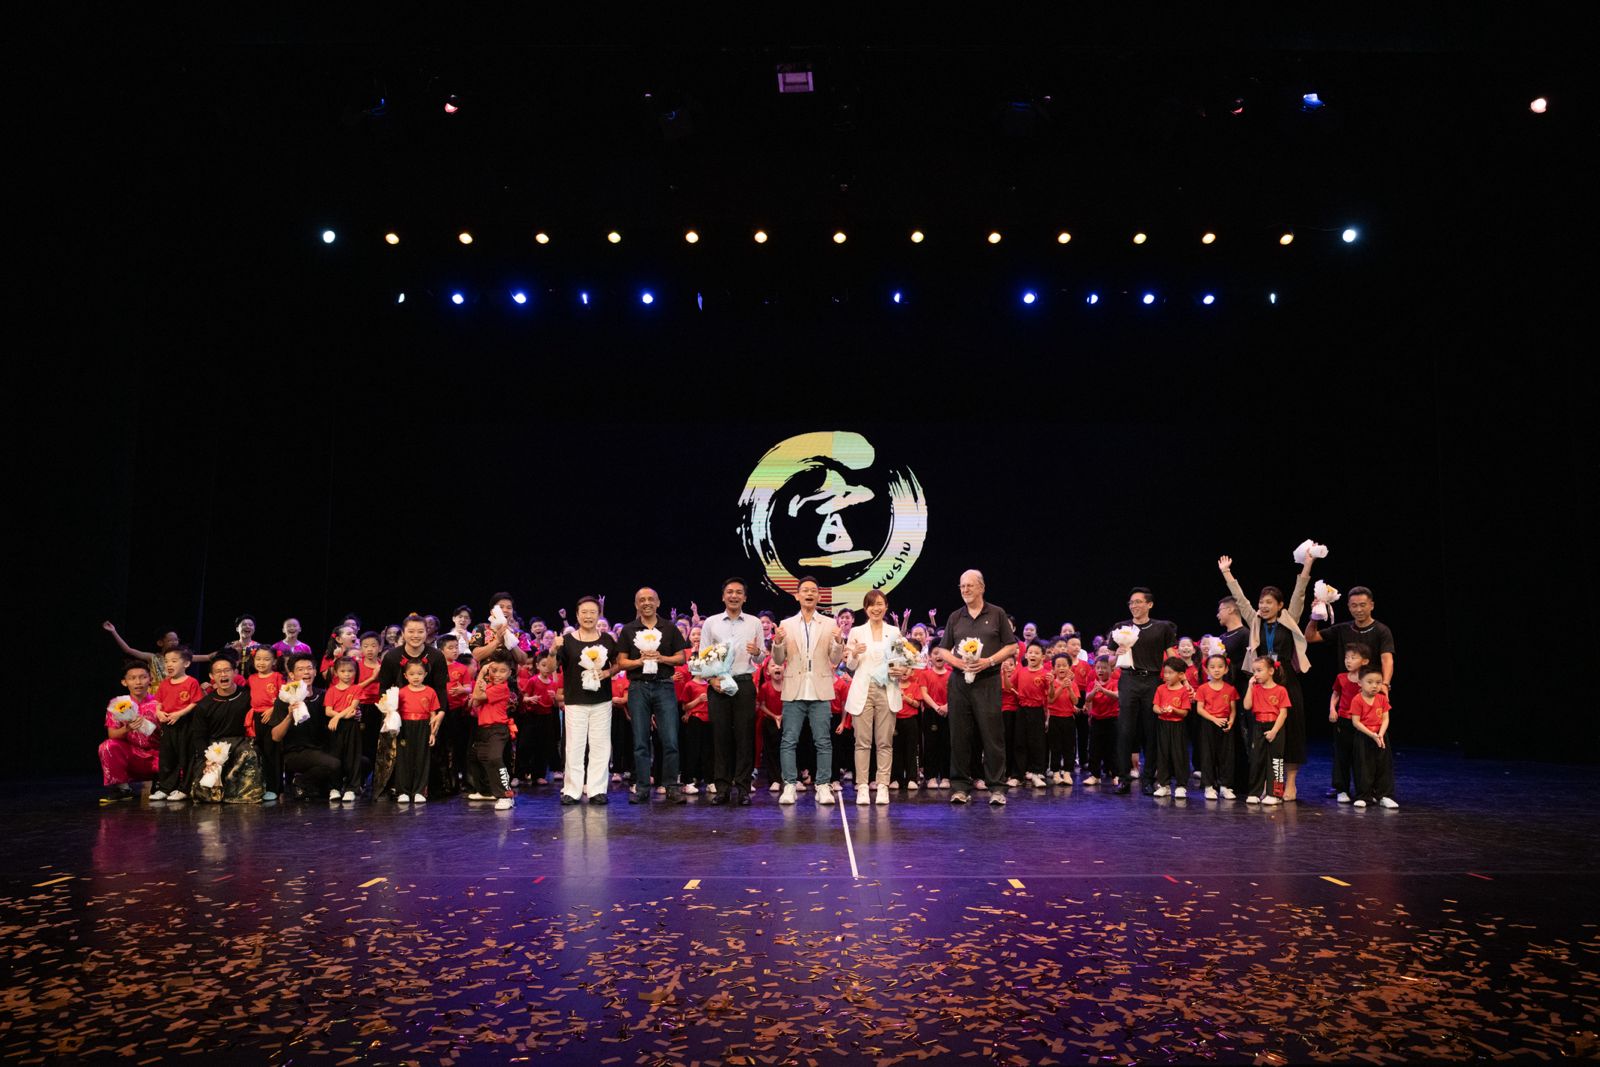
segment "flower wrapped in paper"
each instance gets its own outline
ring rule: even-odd
[[[874,679],[886,687],[892,681],[896,684],[900,684],[899,679],[892,679],[888,673],[892,669],[916,670],[921,664],[921,653],[914,644],[902,637],[886,643],[884,662],[874,673]]]
[[[143,708],[129,696],[122,695],[115,698],[108,704],[107,711],[113,721],[119,726],[147,737],[152,735],[158,727],[154,718],[154,710],[157,705],[153,700],[147,701]],[[148,714],[144,708],[149,708]]]
[[[199,780],[200,786],[207,789],[215,789],[220,781],[222,771],[231,752],[231,744],[226,742],[213,742],[204,751],[204,771]]]
[[[311,692],[307,682],[296,680],[284,684],[278,691],[278,698],[288,705],[293,723],[299,725],[309,720],[310,714],[305,702]]]
[[[1303,566],[1309,558],[1322,559],[1328,555],[1328,547],[1308,539],[1295,548],[1293,555],[1294,563]]]
[[[398,734],[401,727],[401,718],[399,712],[399,701],[400,691],[399,687],[391,687],[381,695],[376,705],[384,717],[380,732],[387,734]]]
[[[605,668],[608,657],[608,652],[604,645],[585,646],[581,651],[579,658],[583,668],[581,683],[584,690],[598,692],[602,680],[600,672]]]
[[[1200,647],[1202,655],[1208,659],[1212,656],[1221,656],[1227,659],[1226,647],[1220,638],[1208,635],[1202,638]]]
[[[658,652],[662,639],[662,635],[659,629],[653,627],[638,631],[633,638],[634,643],[638,651],[642,653]],[[645,659],[642,666],[642,673],[650,675],[658,674],[659,663],[652,659]]]
[[[1342,597],[1341,591],[1319,579],[1313,586],[1313,604],[1311,612],[1311,618],[1319,621],[1330,621],[1332,617],[1332,605]]]
[[[982,653],[982,644],[981,639],[974,637],[967,637],[960,642],[957,649],[958,653],[965,661],[970,662],[981,657]],[[964,670],[964,679],[969,685],[975,682],[976,672],[972,670]]]
[[[1119,651],[1116,663],[1117,668],[1130,668],[1134,667],[1131,651],[1140,636],[1140,630],[1134,626],[1122,626],[1112,631],[1111,636]]]
[[[690,673],[694,677],[710,682],[714,681],[720,691],[729,696],[735,695],[738,689],[737,684],[731,675],[733,652],[727,644],[719,643],[701,649],[689,663]]]

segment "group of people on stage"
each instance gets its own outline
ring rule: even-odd
[[[1270,805],[1297,799],[1310,707],[1301,688],[1312,644],[1331,644],[1343,668],[1327,701],[1336,739],[1329,796],[1360,806],[1397,807],[1389,739],[1394,642],[1365,586],[1344,595],[1350,620],[1330,623],[1338,592],[1318,582],[1310,623],[1301,626],[1315,554],[1305,556],[1291,594],[1267,585],[1252,605],[1222,556],[1218,566],[1229,593],[1216,606],[1222,633],[1193,641],[1153,614],[1151,590],[1131,590],[1128,618],[1086,643],[1069,622],[1048,639],[986,600],[982,573],[967,570],[958,583],[963,604],[939,627],[891,615],[883,593],[869,592],[860,612],[825,613],[817,581],[801,578],[790,617],[745,612],[747,585],[736,577],[721,584],[722,613],[664,617],[656,590],[639,589],[630,623],[609,625],[600,598],[583,597],[558,629],[518,617],[510,594],[496,594],[488,621],[477,624],[463,605],[445,631],[434,616],[413,615],[379,633],[346,616],[319,652],[301,641],[299,620],[285,620],[283,641],[262,645],[249,615],[236,620],[237,639],[212,654],[193,654],[169,631],[152,654],[129,647],[109,622],[104,625],[128,656],[121,695],[108,705],[101,754],[107,804],[134,797],[132,783],[151,781],[150,801],[263,802],[285,795],[347,803],[365,797],[415,804],[458,795],[508,810],[521,791],[558,784],[561,804],[606,804],[610,785],[625,784],[629,803],[681,803],[703,791],[713,805],[749,806],[758,773],[785,806],[809,791],[822,806],[836,803],[848,777],[856,804],[886,805],[895,791],[947,789],[951,803],[968,804],[977,790],[1002,806],[1011,787],[1063,792],[1079,786],[1186,799],[1194,776],[1205,799]]]

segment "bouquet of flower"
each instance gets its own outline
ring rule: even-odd
[[[1219,637],[1207,635],[1201,639],[1201,651],[1204,657],[1208,658],[1214,655],[1226,656],[1226,647]]]
[[[720,690],[726,695],[735,695],[738,690],[737,684],[730,674],[733,656],[732,651],[726,644],[719,643],[702,648],[689,663],[690,672],[692,676],[709,682],[715,680]]]
[[[637,632],[633,640],[636,647],[641,653],[658,651],[662,640],[662,633],[657,629],[653,627]],[[658,674],[659,664],[656,660],[647,660],[643,662],[642,673],[651,675]]]
[[[960,656],[966,661],[971,661],[979,658],[982,653],[982,641],[975,637],[968,637],[960,642],[957,649]],[[976,672],[972,670],[964,670],[964,680],[969,684],[975,683]]]
[[[886,649],[885,678],[888,668],[903,668],[909,670],[917,670],[922,664],[920,651],[915,644],[902,637],[887,644]]]
[[[583,667],[581,683],[584,689],[590,691],[599,691],[601,683],[600,673],[604,668],[609,655],[605,646],[596,644],[583,647],[579,657]]]
[[[1308,558],[1325,558],[1328,554],[1327,547],[1307,539],[1294,549],[1293,558],[1295,563],[1303,566]]]
[[[399,712],[399,702],[400,690],[398,686],[387,689],[380,697],[376,705],[384,717],[380,732],[387,734],[397,734],[401,727],[401,720]]]
[[[215,788],[219,783],[221,773],[231,751],[231,745],[226,742],[214,742],[204,750],[204,771],[199,781],[200,787],[208,789]]]
[[[1120,668],[1133,668],[1131,649],[1137,641],[1140,633],[1136,626],[1123,626],[1113,630],[1110,636],[1118,648],[1119,652],[1115,665]]]
[[[141,707],[128,696],[118,696],[109,703],[107,710],[117,724],[147,737],[153,734],[156,728],[156,723],[142,713]]]
[[[279,689],[278,696],[290,709],[291,717],[296,725],[304,723],[310,718],[310,713],[306,706],[305,702],[310,693],[307,683],[297,680],[286,683]]]
[[[1342,593],[1321,579],[1314,584],[1313,591],[1314,599],[1311,615],[1312,620],[1329,621],[1332,617],[1331,605],[1341,599]]]

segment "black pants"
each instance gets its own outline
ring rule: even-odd
[[[760,729],[762,745],[761,773],[768,782],[782,782],[782,777],[780,766],[780,751],[782,734],[781,725],[769,715],[763,713],[760,717]]]
[[[1331,785],[1336,792],[1347,794],[1354,800],[1356,795],[1352,788],[1354,773],[1354,748],[1358,733],[1350,718],[1340,717],[1335,724],[1335,734],[1333,750]]]
[[[1025,771],[1019,764],[1017,759],[1018,739],[1018,712],[1014,709],[1010,711],[1002,711],[1005,754],[1004,771],[1007,778],[1020,777]]]
[[[426,794],[430,761],[430,723],[426,720],[416,721],[402,721],[398,737],[398,746],[393,775],[393,785],[397,793],[404,795]]]
[[[1076,765],[1080,768],[1086,767],[1089,763],[1091,730],[1089,717],[1086,711],[1081,710],[1073,719],[1076,738]]]
[[[1351,798],[1364,800],[1370,805],[1385,797],[1393,798],[1395,786],[1394,782],[1392,750],[1388,747],[1390,735],[1385,735],[1385,747],[1380,748],[1374,740],[1363,733],[1355,732],[1352,726],[1352,731],[1356,733],[1353,749],[1357,793]]]
[[[510,739],[509,727],[505,724],[475,725],[473,740],[473,757],[479,782],[488,788],[487,794],[498,798],[510,794],[510,773],[505,762],[505,751]]]
[[[330,753],[339,761],[340,771],[337,783],[342,791],[359,791],[363,780],[362,725],[359,718],[353,717],[340,720],[331,736]]]
[[[1057,716],[1049,717],[1047,727],[1047,746],[1048,750],[1047,769],[1052,773],[1064,771],[1071,772],[1075,766],[1076,728],[1077,722],[1082,716]]]
[[[627,703],[618,704],[613,701],[610,727],[611,737],[611,772],[621,775],[631,774],[634,770],[634,738],[632,722]]]
[[[1044,707],[1020,707],[1012,716],[1015,721],[1015,740],[1011,751],[1014,757],[1009,776],[1019,778],[1028,774],[1044,774],[1047,758],[1045,745],[1046,739],[1046,713]]]
[[[713,775],[712,742],[709,722],[691,716],[688,720],[680,723],[682,727],[682,775],[685,782],[692,783],[710,781]]]
[[[1119,718],[1089,718],[1089,754],[1086,766],[1086,777],[1107,778],[1114,777],[1113,769],[1118,748]]]
[[[295,777],[295,783],[308,798],[318,798],[334,788],[340,777],[341,765],[339,758],[331,753],[320,749],[306,748],[283,754],[282,763],[284,768]]]
[[[517,732],[510,761],[515,777],[528,784],[541,775],[532,774],[532,767],[535,744],[532,736],[535,716],[526,703],[521,710],[512,713],[511,717],[517,728]]]
[[[439,744],[448,743],[453,778],[457,781],[458,789],[464,788],[470,792],[473,786],[473,761],[471,748],[476,724],[469,708],[447,710],[445,723],[441,730]]]
[[[384,717],[375,703],[361,703],[358,719],[361,725],[362,737],[361,752],[368,765],[376,769],[379,738]]]
[[[1137,749],[1142,753],[1141,764],[1146,771],[1150,763],[1150,748],[1155,736],[1154,726],[1153,697],[1160,676],[1155,673],[1137,673],[1130,669],[1122,669],[1120,677],[1118,693],[1119,703],[1117,756],[1114,771],[1116,777],[1126,778],[1131,770],[1133,752]]]
[[[518,719],[517,756],[517,775],[525,785],[535,784],[540,778],[549,781],[551,772],[562,765],[558,745],[558,718],[553,709],[546,713],[535,713]]]
[[[175,723],[162,725],[159,743],[159,761],[160,775],[152,791],[168,793],[190,787],[187,771],[194,758],[194,723],[191,713],[185,715]]]
[[[1233,734],[1242,728],[1244,720],[1236,719],[1233,730],[1225,730],[1201,719],[1199,729],[1199,743],[1197,751],[1202,787],[1215,789],[1234,788],[1234,771],[1235,741]]]
[[[950,776],[950,738],[948,718],[929,708],[924,708],[921,715],[922,772],[929,778],[945,779]]]
[[[918,763],[920,743],[919,719],[915,716],[897,718],[895,722],[891,776],[893,783],[903,788],[912,780],[918,777]]]
[[[972,787],[971,770],[976,744],[981,742],[983,757],[983,773],[991,791],[1005,792],[1006,755],[1004,732],[1004,713],[1000,711],[1001,689],[998,669],[986,677],[980,675],[971,686],[966,683],[963,671],[953,671],[949,692],[949,716],[952,758],[952,792],[970,792]]]
[[[854,775],[854,728],[850,727],[832,734],[832,765],[830,772],[832,782],[840,782],[846,773]],[[832,718],[830,722],[830,729],[836,729],[842,720],[841,716]]]
[[[460,791],[460,780],[464,767],[456,761],[456,750],[459,744],[459,733],[472,729],[472,721],[455,711],[446,711],[440,725],[436,743],[430,755],[430,788],[427,795],[437,798],[457,795]]]
[[[1155,753],[1153,782],[1157,785],[1166,785],[1170,779],[1175,786],[1187,787],[1190,770],[1187,732],[1183,721],[1171,722],[1158,720],[1156,724]],[[1149,768],[1144,773],[1149,777]]]
[[[1250,772],[1246,795],[1266,796],[1270,785],[1270,794],[1281,799],[1285,790],[1286,767],[1284,758],[1285,736],[1281,729],[1275,740],[1268,742],[1265,735],[1273,724],[1260,722],[1251,717]]]
[[[258,720],[255,742],[259,755],[263,789],[265,793],[282,794],[284,787],[284,768],[282,743],[273,740],[264,720]]]
[[[737,693],[729,697],[714,681],[709,690],[708,707],[712,733],[714,774],[719,793],[725,794],[736,785],[741,789],[749,789],[753,772],[755,717],[755,687],[750,675],[737,675]]]

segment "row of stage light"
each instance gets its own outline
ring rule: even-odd
[[[1076,303],[1080,299],[1088,307],[1109,306],[1119,303],[1136,306],[1151,307],[1168,303],[1169,295],[1155,290],[1124,291],[1113,294],[1091,290],[1068,297],[1065,302]],[[1039,289],[1027,288],[1018,291],[1017,300],[1026,307],[1043,306],[1047,294]],[[1211,291],[1202,291],[1185,297],[1194,305],[1209,308],[1221,303],[1221,294]],[[505,292],[505,298],[515,307],[527,307],[532,299],[528,290],[518,289]],[[895,289],[887,294],[885,301],[898,307],[912,304],[911,295],[905,289]],[[587,290],[579,290],[572,300],[583,308],[598,306],[601,302],[597,295]],[[466,290],[452,290],[443,298],[450,304],[461,308],[470,301]],[[641,289],[637,298],[639,305],[653,307],[662,302],[653,290]],[[1275,306],[1279,303],[1279,295],[1275,290],[1260,294],[1264,303]],[[408,294],[401,290],[394,299],[397,305],[408,305]],[[697,293],[694,300],[697,309],[704,310],[703,294]],[[474,296],[470,302],[478,303]]]
[[[1360,231],[1354,227],[1346,227],[1336,233],[1344,244],[1353,244],[1359,239]],[[1288,247],[1296,241],[1296,231],[1285,229],[1275,238],[1278,245]],[[1215,231],[1204,231],[1196,237],[1201,245],[1210,246],[1217,244],[1220,238]],[[1131,243],[1141,247],[1151,243],[1151,235],[1143,230],[1131,233]],[[1005,237],[999,230],[989,231],[981,240],[991,246],[1000,245]],[[766,245],[772,238],[767,231],[758,228],[750,234],[755,244]],[[698,245],[702,238],[698,230],[690,229],[683,233],[683,241],[689,245]],[[320,235],[323,244],[332,245],[339,239],[338,233],[332,228],[322,230]],[[532,241],[541,246],[552,244],[552,236],[547,231],[536,231]],[[476,239],[471,231],[463,230],[456,235],[459,243],[464,246],[471,246]],[[402,242],[399,233],[388,230],[381,239],[390,246],[397,246]],[[835,230],[830,239],[836,245],[845,245],[850,238],[845,230]],[[1070,244],[1074,237],[1070,231],[1062,230],[1055,235],[1056,244],[1064,245]],[[911,244],[923,244],[928,236],[921,230],[913,230],[908,234]],[[623,239],[620,231],[610,230],[603,239],[611,245],[619,245]]]

